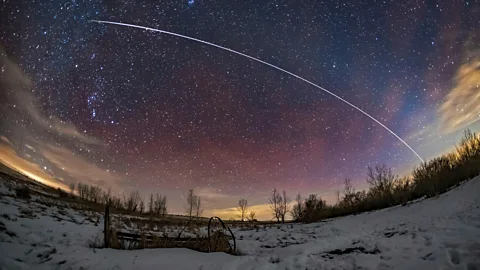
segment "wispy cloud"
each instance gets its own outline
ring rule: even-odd
[[[269,204],[256,204],[258,205],[253,205],[248,207],[247,213],[248,213],[254,210],[256,219],[261,220],[271,220],[273,216],[272,215],[271,209]],[[217,216],[221,218],[228,219],[239,219],[239,214],[240,214],[236,207],[231,207],[233,208],[213,209],[208,211],[207,214],[214,216]]]
[[[0,67],[2,71],[0,77],[0,81],[3,91],[11,92],[22,88],[26,89],[31,88],[33,84],[29,77],[25,74],[19,66],[10,60],[7,54],[0,44]]]
[[[444,102],[440,107],[439,112],[442,125],[446,132],[452,132],[466,127],[480,120],[480,49],[469,61],[461,65],[456,74],[454,86],[447,96]]]
[[[34,99],[31,91],[34,87],[34,85],[30,78],[25,74],[19,66],[10,59],[1,45],[0,46],[0,66],[2,71],[0,74],[0,99],[4,98],[5,99],[15,106],[15,113],[20,114],[26,114],[35,126],[36,129],[40,128],[48,132],[53,132],[60,136],[70,139],[74,139],[81,143],[99,145],[103,145],[102,141],[96,138],[91,137],[79,131],[73,124],[66,122],[55,116],[46,116],[42,114]]]
[[[427,123],[422,128],[412,131],[405,139],[421,154],[424,159],[429,159],[444,154],[453,150],[454,146],[463,135],[463,131],[468,128],[476,132],[480,127],[480,50],[476,49],[478,42],[475,43],[473,39],[469,39],[464,45],[465,49],[464,54],[464,61],[458,68],[453,79],[453,85],[441,103],[423,116],[413,117],[412,121],[419,119],[428,119]],[[411,170],[411,165],[405,166],[404,164],[402,171],[407,171]],[[419,125],[412,122],[411,126]],[[472,46],[475,49],[467,49]]]
[[[0,140],[1,142],[6,144],[12,147],[13,146],[9,139],[8,138],[4,136],[0,136]]]
[[[57,180],[69,182],[80,182],[98,185],[106,188],[118,186],[122,179],[119,175],[98,166],[93,162],[87,159],[78,149],[105,149],[103,141],[79,131],[75,125],[65,121],[54,115],[45,115],[41,110],[32,93],[35,89],[35,85],[16,63],[9,58],[2,46],[0,46],[0,65],[2,72],[0,72],[0,112],[2,119],[0,133],[2,143],[1,162],[19,171],[36,180],[55,186],[61,185]],[[43,164],[40,167],[32,162]],[[45,164],[48,169],[41,169]],[[23,148],[31,152],[23,152]],[[99,150],[98,156],[102,154]]]
[[[63,172],[71,179],[85,183],[97,185],[105,188],[117,186],[122,180],[120,176],[114,173],[101,168],[90,162],[81,156],[76,154],[70,150],[66,148],[48,144],[41,145],[37,144],[38,152],[47,160],[58,168],[58,171]]]
[[[43,170],[37,165],[22,158],[9,146],[5,144],[0,143],[0,162],[13,169],[27,176],[32,179],[42,183],[46,185],[51,186],[57,188],[61,188],[65,190],[69,190],[66,185],[55,180],[54,177]]]
[[[196,194],[203,198],[210,199],[214,199],[225,198],[230,197],[230,196],[224,193],[218,192],[215,188],[207,187],[203,187],[196,190]]]

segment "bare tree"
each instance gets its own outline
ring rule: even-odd
[[[102,200],[105,205],[107,205],[111,204],[112,200],[111,189],[110,187],[107,192],[103,192],[103,198]]]
[[[255,215],[256,217],[256,212],[254,211],[250,211],[249,214],[249,221],[256,221]]]
[[[152,194],[150,194],[148,207],[148,211],[150,216],[153,216],[154,212],[154,206],[155,208],[154,201],[154,195]]]
[[[248,207],[247,204],[248,204],[246,199],[244,198],[242,198],[238,203],[237,209],[240,213],[241,219],[241,221],[244,221],[244,218],[247,212]]]
[[[75,191],[75,183],[70,183],[70,185],[69,186],[71,195],[73,196]]]
[[[139,191],[132,191],[127,198],[126,196],[125,198],[125,194],[123,194],[124,206],[125,210],[131,213],[132,213],[138,210],[137,209],[141,200],[140,196],[138,192]]]
[[[356,199],[355,198],[355,190],[353,187],[352,182],[350,178],[345,178],[343,182],[344,184],[344,196],[341,203],[345,206],[349,207],[353,206],[354,203]]]
[[[111,199],[111,206],[116,209],[121,209],[125,210],[124,205],[121,198],[114,196],[112,196]]]
[[[193,189],[190,189],[188,192],[186,199],[186,205],[185,209],[187,216],[191,219],[194,213],[195,209],[196,201],[196,197]]]
[[[293,207],[292,206],[292,211],[291,213],[294,220],[297,221],[301,218],[302,213],[303,209],[303,200],[300,194],[301,193],[298,193],[295,199],[295,203]]]
[[[279,215],[282,221],[283,224],[285,220],[285,215],[289,212],[289,208],[290,200],[287,196],[285,190],[283,190],[282,194],[280,197]]]
[[[281,209],[282,198],[279,192],[278,192],[275,187],[272,191],[272,194],[269,200],[270,207],[274,216],[277,220],[277,222],[280,222],[281,212],[280,207]]]
[[[85,184],[83,186],[84,193],[83,191],[84,195],[85,200],[90,201],[91,199],[90,186]]]
[[[352,194],[355,193],[355,189],[354,189],[350,178],[345,178],[344,181],[344,195],[347,196]]]
[[[78,183],[77,188],[81,195],[80,194],[81,199],[86,200],[90,200],[89,190],[89,186],[85,184]]]
[[[158,194],[151,194],[149,198],[148,209],[149,214],[152,216],[162,216],[167,214],[167,201],[166,196],[163,196],[157,193]]]
[[[196,196],[195,211],[197,219],[202,215],[204,209],[202,207],[201,200],[200,196]]]
[[[85,200],[86,198],[86,185],[85,185],[81,183],[77,183],[77,191],[79,195],[80,199]]]
[[[472,159],[479,156],[480,154],[480,136],[479,136],[474,132],[473,132],[469,129],[468,129],[464,131],[464,134],[461,140],[459,145],[455,147],[456,149],[456,156],[455,160],[460,161],[463,163],[467,162]]]
[[[366,182],[371,185],[371,190],[381,196],[390,195],[392,191],[393,187],[397,180],[397,177],[393,174],[392,170],[385,165],[377,166],[373,169],[372,167],[368,167],[367,177]]]
[[[149,207],[149,211],[151,211],[151,215],[160,216],[166,215],[167,213],[167,201],[166,196],[163,196],[157,193],[155,196],[152,193],[150,197]]]
[[[185,209],[186,213],[190,219],[194,216],[198,217],[203,213],[203,209],[201,203],[201,198],[195,194],[193,189],[190,189],[187,195],[186,202],[186,207]]]
[[[334,195],[335,193],[336,203],[337,204],[341,203],[340,202],[340,191],[339,190],[335,190]]]
[[[160,215],[163,216],[167,214],[167,200],[166,196],[161,196],[163,195],[156,194],[154,205],[154,213],[155,211],[156,215]]]
[[[139,208],[139,212],[142,213],[144,212],[145,208],[145,204],[143,199],[140,199]]]
[[[88,192],[89,194],[89,200],[94,202],[97,203],[101,202],[102,200],[102,192],[101,188],[97,186],[91,185]]]

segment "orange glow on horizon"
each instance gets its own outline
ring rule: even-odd
[[[247,212],[245,216],[245,220],[250,217],[249,213],[254,210],[255,214],[255,219],[262,221],[268,221],[273,219],[272,211],[269,204],[260,204],[248,206]],[[217,216],[223,219],[229,220],[230,219],[241,220],[240,213],[235,206],[231,208],[219,209],[215,209],[209,210],[207,214],[213,216]],[[290,220],[292,216],[288,213],[286,216],[286,220]]]
[[[67,185],[55,181],[53,177],[42,170],[38,165],[28,161],[18,156],[16,152],[11,148],[5,145],[0,144],[0,162],[6,166],[34,180],[43,184],[55,188],[59,188],[68,191],[69,189]]]

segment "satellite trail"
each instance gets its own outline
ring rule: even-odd
[[[332,96],[360,112],[382,127],[394,136],[416,155],[423,163],[424,161],[420,155],[408,144],[400,137],[394,132],[378,120],[369,114],[353,104],[343,98],[328,90],[300,76],[279,67],[264,61],[243,53],[209,42],[192,37],[176,33],[163,30],[131,24],[117,22],[97,20],[90,20],[91,22],[95,22],[103,24],[107,24],[116,25],[135,28],[162,33],[194,41],[201,43],[234,53],[271,67],[283,72],[294,77],[303,81],[315,87]]]

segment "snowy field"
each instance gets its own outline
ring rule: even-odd
[[[95,249],[88,246],[102,240],[103,216],[97,213],[73,210],[66,206],[45,203],[35,196],[29,202],[13,197],[14,193],[0,181],[0,269],[211,269],[423,269],[451,269],[480,270],[480,176],[443,195],[404,206],[310,224],[275,225],[247,230],[234,229],[238,247],[243,256],[234,256],[223,253],[202,253],[186,249],[155,249],[133,250]]]

